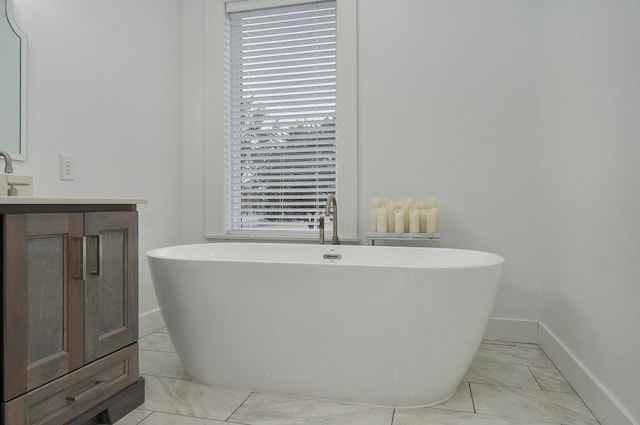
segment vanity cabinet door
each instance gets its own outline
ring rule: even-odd
[[[84,356],[85,362],[90,362],[136,341],[138,332],[138,304],[137,281],[138,266],[137,255],[137,212],[107,212],[85,213],[85,235],[87,242],[87,279],[85,287],[85,310],[84,333],[85,337]]]
[[[33,214],[3,214],[3,286],[2,309],[4,333],[2,346],[3,370],[3,401],[7,401],[80,367],[83,363],[82,325],[83,305],[83,286],[80,256],[82,248],[83,224],[83,213],[37,213]]]

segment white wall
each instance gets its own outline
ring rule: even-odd
[[[183,2],[183,106],[183,226],[183,237],[185,241],[192,243],[203,242],[205,231],[205,209],[204,205],[205,197],[205,106],[205,59],[204,55],[205,21],[205,9],[203,0],[190,0]]]
[[[640,230],[640,1],[597,2],[577,0],[542,1],[541,62],[541,92],[540,175],[542,227],[549,236],[543,244],[544,282],[540,318],[628,410],[639,421],[640,368],[637,363],[640,356],[640,264],[638,252]]]
[[[145,198],[150,203],[140,206],[140,312],[147,312],[157,307],[144,253],[149,249],[181,241],[181,190],[182,172],[181,149],[181,38],[181,2],[177,0],[114,0],[106,1],[62,0],[42,2],[35,0],[14,0],[17,22],[28,37],[28,162],[15,164],[15,172],[35,176],[35,194],[41,196],[59,196]],[[74,182],[59,181],[59,153],[72,154],[75,158],[76,174]]]

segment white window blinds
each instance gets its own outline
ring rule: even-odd
[[[227,165],[230,230],[312,230],[315,225],[315,219],[324,207],[327,195],[337,191],[336,153],[336,1],[327,1],[300,5],[229,13],[229,52],[227,118]]]

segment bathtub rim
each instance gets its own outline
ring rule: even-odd
[[[148,260],[152,259],[201,263],[215,263],[219,264],[230,263],[274,263],[292,265],[312,265],[345,267],[349,266],[358,267],[389,267],[394,268],[417,269],[445,270],[450,269],[469,269],[500,266],[505,264],[506,260],[502,255],[487,251],[458,248],[432,247],[382,246],[354,245],[329,245],[286,243],[258,242],[205,242],[199,243],[174,245],[151,249],[145,253]],[[469,253],[483,256],[492,261],[453,265],[421,264],[380,264],[372,263],[368,264],[344,262],[340,260],[327,259],[323,261],[290,261],[285,258],[281,258],[276,261],[269,259],[243,258],[222,259],[200,258],[189,258],[185,256],[171,255],[160,255],[161,252],[169,250],[186,250],[193,247],[212,246],[224,246],[227,245],[235,245],[270,246],[274,248],[279,246],[294,247],[302,246],[317,247],[324,246],[328,254],[342,248],[351,249],[399,250],[403,249],[419,251],[424,250],[444,252]]]

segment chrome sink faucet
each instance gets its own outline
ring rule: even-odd
[[[12,162],[10,155],[6,152],[4,151],[0,151],[0,157],[4,157],[5,161],[5,168],[4,173],[7,174],[13,173]]]
[[[337,202],[336,198],[333,194],[329,194],[327,198],[326,203],[325,210],[324,214],[320,216],[320,224],[319,228],[320,232],[319,238],[320,240],[320,244],[324,244],[324,229],[325,217],[332,215],[333,222],[333,226],[332,245],[339,245],[340,243],[338,236],[338,213]],[[333,208],[333,213],[331,213],[331,208]]]

